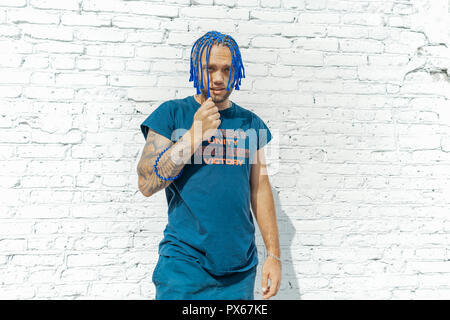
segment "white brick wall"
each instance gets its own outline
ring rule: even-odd
[[[212,29],[231,34],[239,44],[247,73],[240,91],[234,91],[231,99],[260,115],[278,137],[270,144],[279,147],[279,153],[271,153],[272,183],[277,210],[283,259],[283,280],[276,299],[450,299],[450,102],[449,0],[384,1],[304,0],[208,0],[132,1],[110,0],[0,0],[0,298],[41,299],[109,298],[126,299],[153,299],[155,290],[150,278],[157,259],[157,247],[167,220],[164,191],[145,199],[137,189],[136,167],[144,142],[138,125],[163,101],[196,93],[189,80],[189,54],[194,40]],[[264,249],[262,238],[257,227],[257,240],[260,261],[255,291],[257,300],[261,298],[260,283]]]

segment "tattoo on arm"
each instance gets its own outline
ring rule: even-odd
[[[143,152],[137,168],[137,172],[139,177],[139,190],[145,195],[149,196],[167,187],[173,180],[167,181],[159,178],[154,171],[154,165],[159,154],[166,148],[170,146],[159,159],[157,168],[160,175],[164,177],[174,177],[179,173],[185,164],[181,163],[178,164],[173,161],[170,156],[173,145],[176,145],[172,141],[152,130],[149,130]]]

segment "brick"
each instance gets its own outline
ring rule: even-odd
[[[82,10],[84,11],[107,12],[128,12],[130,11],[129,4],[130,3],[119,0],[83,0],[82,3]]]
[[[90,281],[97,280],[98,278],[98,273],[95,269],[85,268],[80,268],[74,267],[76,268],[69,268],[65,270],[61,273],[61,280],[65,281],[66,282],[71,283],[83,281]]]
[[[33,224],[29,222],[5,222],[0,225],[0,234],[5,235],[20,235],[27,234],[31,233]]]
[[[228,12],[229,17],[235,20],[249,20],[250,14],[250,10],[242,8],[230,8]]]
[[[195,7],[188,7],[180,8],[179,11],[180,17],[201,18],[220,19],[224,19],[229,18],[227,11],[224,7],[206,7],[197,6]]]
[[[98,56],[105,57],[103,56],[112,57],[134,57],[134,50],[135,50],[134,46],[122,44],[109,44],[107,45],[88,45],[86,48],[86,54],[93,56]]]
[[[73,33],[72,29],[66,27],[41,25],[22,24],[21,26],[24,36],[30,36],[31,38],[42,39],[58,40],[63,41],[73,41]]]
[[[263,10],[252,10],[250,13],[250,17],[253,18],[262,20],[266,21],[285,22],[293,22],[295,17],[297,16],[297,14],[293,12],[286,11],[286,12],[282,11],[278,12],[271,11]]]
[[[173,97],[175,89],[171,89],[159,88],[158,89],[152,88],[148,88],[144,89],[140,88],[132,88],[128,89],[127,94],[128,98],[133,100],[136,101],[160,101],[168,99],[172,99],[170,98]]]
[[[27,280],[31,283],[40,283],[38,284],[47,283],[53,283],[59,280],[59,276],[57,271],[52,268],[51,269],[34,271],[30,273]]]
[[[196,36],[189,33],[177,32],[171,32],[168,38],[167,39],[167,43],[173,45],[183,45],[192,46],[195,42],[197,40]]]
[[[124,86],[128,87],[141,86],[155,86],[157,82],[157,77],[153,76],[136,75],[124,76],[111,77],[110,80],[110,84],[116,86]]]
[[[33,59],[28,57],[23,58],[23,57],[19,55],[14,55],[14,56],[7,54],[0,54],[0,67],[18,68],[21,64],[23,59],[26,61]],[[27,68],[27,66],[24,62],[24,68]],[[38,67],[41,66],[37,62]]]
[[[300,13],[298,19],[298,21],[302,22],[304,24],[325,24],[329,25],[338,24],[340,23],[340,16],[342,16],[338,13]]]
[[[339,43],[338,45],[338,40],[334,39],[333,39],[314,38],[316,39],[306,39],[304,42],[302,39],[295,41],[298,43],[293,45],[298,47],[301,46],[303,50],[308,50],[325,51],[334,52],[338,51]]]
[[[91,294],[95,296],[106,297],[131,297],[134,295],[139,295],[139,286],[135,283],[104,283],[106,284],[98,283],[94,283],[91,288]]]
[[[260,47],[271,48],[289,48],[293,45],[292,44],[291,40],[281,37],[254,37],[252,41],[252,46],[256,48]]]
[[[9,146],[3,145],[1,146],[0,147],[0,160],[7,160],[13,157],[15,153],[15,149],[13,146]]]
[[[0,252],[12,252],[23,251],[27,249],[27,240],[25,239],[4,239],[0,240]]]
[[[330,281],[325,278],[303,277],[298,281],[300,287],[304,289],[305,290],[309,290],[322,288],[326,288],[330,282]]]
[[[28,83],[30,78],[31,72],[29,71],[15,70],[1,69],[2,77],[0,77],[0,83],[6,83],[10,84],[19,83]]]
[[[236,3],[239,1],[233,0],[214,0],[214,4],[217,5],[221,5],[231,7],[233,7],[238,4]],[[245,4],[247,4],[251,6],[256,6],[257,4],[255,0],[250,0],[252,1],[246,1]]]
[[[13,7],[25,7],[27,5],[27,1],[25,0],[2,0],[0,4],[2,5],[0,6]]]
[[[282,3],[282,7],[285,8],[289,9],[293,9],[297,8],[304,9],[305,5],[305,0],[283,0]]]
[[[150,15],[154,16],[172,18],[178,17],[178,7],[174,5],[166,5],[152,4],[151,2],[135,1],[130,1],[128,6],[131,13],[140,14]]]
[[[12,256],[11,260],[11,264],[15,266],[25,266],[29,267],[40,266],[50,266],[54,267],[62,265],[63,261],[63,256],[54,254],[44,254],[16,254]]]
[[[81,45],[70,43],[40,43],[34,45],[36,52],[42,52],[61,53],[83,53],[83,46]]]
[[[259,0],[250,0],[244,1],[246,2],[236,0],[236,7],[258,7],[259,3]]]
[[[289,79],[283,80],[285,79],[278,79],[275,81],[270,78],[266,78],[268,79],[259,80],[255,80],[254,83],[254,88],[258,90],[267,90],[280,91],[278,90],[284,91],[297,90],[298,86],[296,81],[293,81]]]
[[[282,28],[281,33],[283,36],[298,37],[324,37],[326,33],[328,28],[324,26],[316,25],[289,24],[291,25],[283,25]]]
[[[100,60],[96,59],[77,59],[76,63],[76,67],[80,70],[98,70],[100,67]]]
[[[8,11],[8,18],[9,22],[16,23],[26,23],[47,24],[59,24],[59,16],[58,14],[46,12],[42,10],[36,10],[27,8],[25,9],[13,9]]]
[[[69,212],[68,208],[60,207],[44,206],[31,205],[27,206],[22,206],[16,210],[15,216],[19,218],[31,218],[35,219],[44,218],[66,218],[69,216]]]
[[[366,58],[362,56],[358,55],[350,54],[327,54],[324,58],[324,62],[326,65],[341,66],[354,66],[366,64]]]
[[[378,26],[383,24],[383,16],[377,13],[372,14],[370,13],[350,13],[342,15],[342,22],[347,25],[351,25],[353,24],[357,25]]]
[[[240,33],[261,34],[266,35],[273,34],[277,34],[281,33],[285,26],[283,24],[275,23],[269,23],[271,24],[252,21],[243,21],[238,23],[238,29]],[[265,29],[261,27],[263,26],[267,27],[267,30],[263,30]],[[291,28],[286,28],[289,29]]]
[[[213,0],[192,0],[192,4],[195,5],[213,5]]]
[[[21,32],[20,28],[19,28],[16,26],[0,25],[0,36],[13,38],[18,39],[20,38]]]
[[[111,21],[111,25],[115,27],[122,28],[131,28],[133,29],[136,28],[149,30],[147,29],[154,29],[156,30],[160,28],[161,22],[157,20],[153,17],[139,16],[119,16],[121,15],[112,17]],[[168,25],[177,23],[177,22],[173,21],[169,21],[165,23]],[[166,29],[166,25],[162,28]]]
[[[381,53],[383,50],[383,46],[382,42],[373,40],[351,40],[343,39],[339,41],[340,47],[343,52],[355,52],[376,53]]]
[[[182,54],[182,50],[181,49],[168,46],[159,46],[155,47],[149,46],[144,46],[136,49],[136,53],[137,57],[148,58],[158,58],[173,59],[177,59],[181,58]]]
[[[163,2],[166,2],[164,3],[175,4],[189,5],[191,4],[191,0],[167,0]]]
[[[381,81],[401,83],[403,78],[404,71],[404,67],[391,67],[371,66],[367,66],[361,65],[363,66],[358,66],[358,76],[359,80]]]
[[[79,10],[79,6],[80,0],[67,0],[63,1],[53,0],[30,0],[30,5],[35,8],[46,9],[53,9],[74,10]]]
[[[35,234],[50,234],[57,233],[59,228],[59,223],[51,222],[37,222],[34,226],[34,230]]]
[[[67,267],[77,267],[94,266],[99,267],[97,266],[102,266],[113,265],[117,263],[117,254],[109,253],[85,253],[81,254],[67,254]]]
[[[305,3],[305,8],[309,10],[322,10],[326,9],[327,5],[327,0],[306,0]]]
[[[83,28],[79,27],[75,33],[75,37],[80,40],[94,41],[103,42],[123,42],[126,37],[126,32],[121,30],[116,30],[109,28]]]
[[[287,65],[293,65],[314,66],[320,66],[324,64],[324,58],[322,53],[310,53],[304,52],[306,53],[287,53],[280,56],[280,62]]]
[[[89,13],[83,12],[83,14],[69,13],[61,13],[61,24],[71,26],[95,26],[99,27],[106,26],[110,26],[111,22],[111,18],[107,16],[104,16],[93,13]]]
[[[280,7],[281,3],[281,1],[279,0],[261,0],[261,4],[260,2],[261,7],[278,8]]]
[[[153,43],[162,43],[164,39],[164,33],[162,32],[156,31],[152,32],[142,31],[134,31],[132,32],[127,34],[127,38],[126,41],[129,42],[134,42]]]

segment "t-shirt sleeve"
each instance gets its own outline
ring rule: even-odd
[[[254,129],[256,130],[257,144],[257,150],[261,149],[263,147],[272,140],[272,135],[269,128],[261,118],[255,114],[254,117]]]
[[[140,126],[140,127],[145,139],[147,139],[149,129],[151,129],[173,141],[172,137],[172,133],[174,130],[174,119],[170,103],[166,101],[156,108],[144,121]]]

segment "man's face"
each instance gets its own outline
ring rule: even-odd
[[[208,69],[209,77],[210,95],[215,103],[220,103],[227,100],[233,90],[230,82],[230,91],[226,90],[229,78],[230,75],[232,79],[235,72],[230,73],[232,57],[228,47],[220,45],[213,45],[210,52]],[[208,98],[208,89],[206,63],[206,48],[205,48],[202,55],[203,82],[204,88],[200,89],[205,100]],[[214,91],[213,88],[224,89],[220,91]],[[201,75],[199,71],[199,81],[201,81]]]

